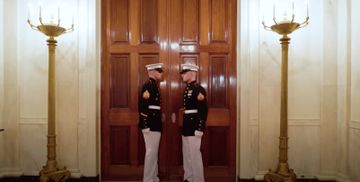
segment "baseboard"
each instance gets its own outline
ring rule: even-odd
[[[2,177],[12,177],[29,176],[38,176],[40,171],[35,170],[33,171],[24,171],[20,173],[17,175],[12,175],[10,176],[8,175]],[[79,169],[67,169],[71,174],[71,178],[81,178],[83,176]],[[4,174],[8,174],[9,173],[8,171],[4,171]],[[1,174],[0,177],[1,179]]]
[[[255,176],[254,179],[256,181],[263,181],[264,179],[265,174],[270,171],[258,171]]]
[[[313,182],[314,181],[320,181],[333,182],[337,181],[338,182],[352,182],[350,181],[349,181],[347,176],[334,173],[323,173],[315,176],[297,176],[297,181],[305,181],[303,182],[309,181]],[[245,182],[253,180],[254,181],[264,181],[264,178],[265,174],[269,171],[258,171],[254,177],[253,179],[237,179],[241,181],[241,182]]]
[[[82,176],[82,175],[79,169],[68,169],[71,174],[71,178],[81,178]]]
[[[0,182],[38,182],[39,180],[39,176],[21,176],[19,177],[8,177],[0,178]],[[66,181],[67,182],[99,182],[99,176],[95,176],[97,177],[88,177],[72,178]]]
[[[2,168],[4,169],[0,169],[0,178],[9,177],[18,177],[23,175],[23,172],[18,168]]]
[[[321,170],[316,176],[316,178],[323,181],[328,180],[336,180],[337,173],[335,171],[331,171]]]
[[[321,179],[315,178],[297,178],[296,182],[352,182],[350,181],[340,181],[334,178],[330,179],[331,178],[326,179],[324,178],[320,180]],[[264,182],[264,174],[260,174],[263,172],[261,172],[256,175],[258,176],[255,176],[255,178],[249,179],[242,179],[238,177],[237,178],[237,182]],[[257,180],[256,178],[257,177]]]
[[[346,182],[351,182],[351,181],[348,175],[342,173],[326,172],[321,172],[320,174],[316,175],[316,178],[320,180],[318,181],[329,181]]]
[[[337,182],[333,180],[328,181],[330,180],[328,180],[324,181],[316,179],[298,179],[295,181],[300,182]],[[264,182],[264,180],[247,179],[241,179],[239,177],[237,181],[240,182]]]
[[[339,182],[351,182],[351,181],[348,175],[342,174],[343,173],[338,173],[336,176],[336,181]]]

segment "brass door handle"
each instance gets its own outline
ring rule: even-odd
[[[165,121],[166,117],[165,113],[162,113],[161,121],[164,122]]]
[[[174,113],[172,113],[171,118],[172,123],[175,123],[176,121],[176,114]]]

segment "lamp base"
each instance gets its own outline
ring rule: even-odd
[[[58,169],[49,171],[46,167],[45,165],[42,170],[40,172],[40,182],[48,182],[50,180],[56,182],[65,182],[66,180],[70,178],[71,174],[66,168],[62,169]]]
[[[296,182],[296,175],[292,169],[290,169],[288,174],[281,174],[278,172],[273,172],[269,171],[266,175],[265,173],[264,180],[267,182]]]

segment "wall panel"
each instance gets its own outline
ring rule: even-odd
[[[359,64],[360,56],[360,43],[357,41],[360,37],[360,13],[358,10],[360,7],[360,2],[355,0],[351,0],[351,24],[350,28],[351,32],[351,40],[350,61],[348,63],[350,74],[349,85],[350,83],[350,106],[349,110],[350,116],[348,117],[350,121],[348,130],[349,134],[348,142],[349,150],[349,175],[353,181],[360,181],[360,174],[356,171],[360,171],[360,156],[356,153],[359,153],[360,149],[360,87],[360,62]]]
[[[46,148],[47,142],[47,118],[40,119],[42,118],[38,118],[36,119],[22,119],[20,123],[20,133],[21,131],[20,139],[20,143],[21,147],[20,154],[22,163],[22,167],[24,174],[31,175],[38,175],[39,172],[38,169],[41,169],[44,164],[46,164],[46,158],[47,152]],[[40,150],[34,150],[38,148]]]
[[[210,17],[210,22],[211,42],[223,42],[227,41],[228,26],[227,24],[228,17],[227,19],[226,2],[228,0],[210,0],[210,11],[212,11],[213,16]]]
[[[141,16],[141,42],[144,43],[154,43],[158,42],[158,15],[158,0],[141,0],[141,7],[142,11]]]
[[[207,159],[207,164],[204,165],[215,166],[224,166],[228,164],[228,155],[227,157],[228,149],[228,144],[227,140],[228,134],[229,132],[227,127],[208,127],[208,136],[207,145],[209,153]],[[223,150],[219,150],[220,147]]]
[[[181,44],[198,44],[199,38],[199,34],[200,18],[199,20],[200,7],[199,0],[182,0],[182,40]]]
[[[127,165],[129,164],[130,152],[130,135],[129,127],[117,126],[112,126],[110,130],[110,163],[113,165],[118,165],[122,164],[123,165]]]
[[[129,28],[129,0],[111,0],[110,3],[111,10],[110,11],[111,16],[111,20],[115,20],[117,21],[112,21],[110,22],[111,26],[111,33],[110,31],[112,42],[115,43],[128,43],[129,41],[129,34],[128,36]]]
[[[355,124],[350,124],[349,135],[349,173],[353,181],[358,181],[360,180],[360,176],[358,172],[360,168],[360,158],[358,154],[360,150],[360,144],[359,140],[360,136],[360,122],[359,122]]]
[[[48,48],[46,44],[46,36],[31,29],[23,20],[27,19],[29,13],[32,22],[38,25],[38,1],[31,1],[18,0],[2,2],[6,10],[0,13],[13,18],[5,19],[8,27],[7,32],[0,31],[0,35],[5,35],[1,42],[10,42],[6,48],[4,57],[7,62],[4,66],[6,100],[0,101],[9,106],[5,112],[6,142],[0,147],[6,157],[6,161],[1,160],[0,175],[38,175],[39,171],[46,162],[47,108]],[[57,158],[59,166],[66,166],[71,172],[73,177],[88,176],[94,176],[98,175],[96,163],[96,129],[97,123],[96,116],[98,84],[97,73],[98,66],[97,59],[98,54],[96,32],[96,0],[89,1],[85,0],[65,0],[42,5],[42,13],[44,20],[48,18],[49,12],[54,10],[54,4],[57,3],[61,11],[61,24],[68,28],[74,16],[75,31],[57,38],[56,57],[56,118],[57,140]],[[17,39],[21,39],[22,44],[17,44]]]
[[[110,79],[111,81],[110,85],[111,89],[111,107],[114,108],[124,108],[129,107],[129,101],[131,96],[130,93],[130,61],[130,57],[127,53],[122,55],[112,55],[111,58],[110,62],[111,70],[111,75]]]
[[[336,158],[336,148],[333,142],[336,138],[337,117],[336,113],[337,105],[336,88],[337,80],[336,38],[325,38],[337,33],[335,29],[324,35],[327,30],[325,25],[336,26],[335,17],[325,18],[329,15],[333,15],[337,7],[330,3],[319,1],[310,1],[309,7],[318,11],[310,11],[310,25],[291,34],[289,48],[288,88],[289,150],[289,165],[298,175],[311,178],[329,172],[333,175],[329,177],[336,179],[336,165],[332,159]],[[273,32],[265,30],[261,23],[263,19],[262,14],[266,17],[272,17],[272,6],[270,2],[260,0],[256,1],[244,0],[238,5],[240,9],[238,37],[240,54],[238,60],[241,66],[238,70],[241,81],[240,95],[241,95],[239,116],[240,114],[240,158],[238,162],[240,178],[249,178],[254,177],[260,181],[269,168],[275,170],[278,162],[278,149],[280,121],[280,84],[281,46],[279,40],[280,36]],[[265,22],[270,25],[272,20]],[[295,9],[295,12],[300,12],[300,9]],[[318,40],[310,42],[305,40]],[[296,8],[302,5],[295,5]],[[295,4],[300,2],[295,0]],[[251,169],[247,168],[250,164]]]
[[[5,91],[4,82],[4,50],[3,46],[4,42],[3,34],[4,30],[3,31],[4,21],[3,23],[4,18],[3,1],[0,1],[0,12],[3,12],[1,13],[0,14],[0,128],[3,128],[4,124],[3,122],[4,116],[3,110],[4,104],[4,89]],[[4,148],[3,143],[3,137],[1,133],[0,134],[0,148]],[[4,153],[4,151],[0,150],[0,161],[3,161]],[[1,169],[3,167],[1,163],[0,166]]]
[[[350,119],[352,120],[359,121],[360,123],[360,111],[359,113],[360,107],[360,65],[359,61],[360,57],[360,43],[357,41],[351,41],[351,95],[351,114]],[[351,18],[352,25],[351,28],[351,39],[354,40],[359,40],[360,38],[360,11],[359,13],[358,9],[360,6],[360,2],[356,1],[357,0],[352,0],[351,2],[353,6],[352,5]]]
[[[227,107],[227,102],[226,104],[227,96],[226,89],[227,85],[226,74],[227,56],[225,55],[211,55],[209,59],[209,87],[211,92],[209,94],[209,106],[212,107],[218,107],[222,108]]]

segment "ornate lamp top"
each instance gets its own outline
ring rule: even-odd
[[[43,23],[41,15],[41,6],[40,9],[39,20],[40,24],[38,25],[36,25],[32,24],[29,18],[29,16],[27,21],[31,28],[35,30],[43,33],[47,36],[51,38],[57,37],[63,34],[68,33],[74,31],[74,25],[73,21],[71,27],[67,29],[60,26],[60,16],[56,24],[51,21],[49,22],[51,23]]]
[[[292,6],[293,12],[290,20],[286,19],[286,18],[283,20],[279,22],[276,20],[275,13],[275,6],[274,4],[273,13],[273,20],[274,24],[270,26],[266,25],[264,20],[262,21],[262,25],[263,25],[265,30],[272,31],[273,31],[281,35],[286,36],[296,30],[300,28],[306,27],[309,23],[309,16],[308,3],[307,6],[307,13],[305,19],[302,23],[299,23],[294,21],[295,17],[294,10],[294,3],[292,3]]]

